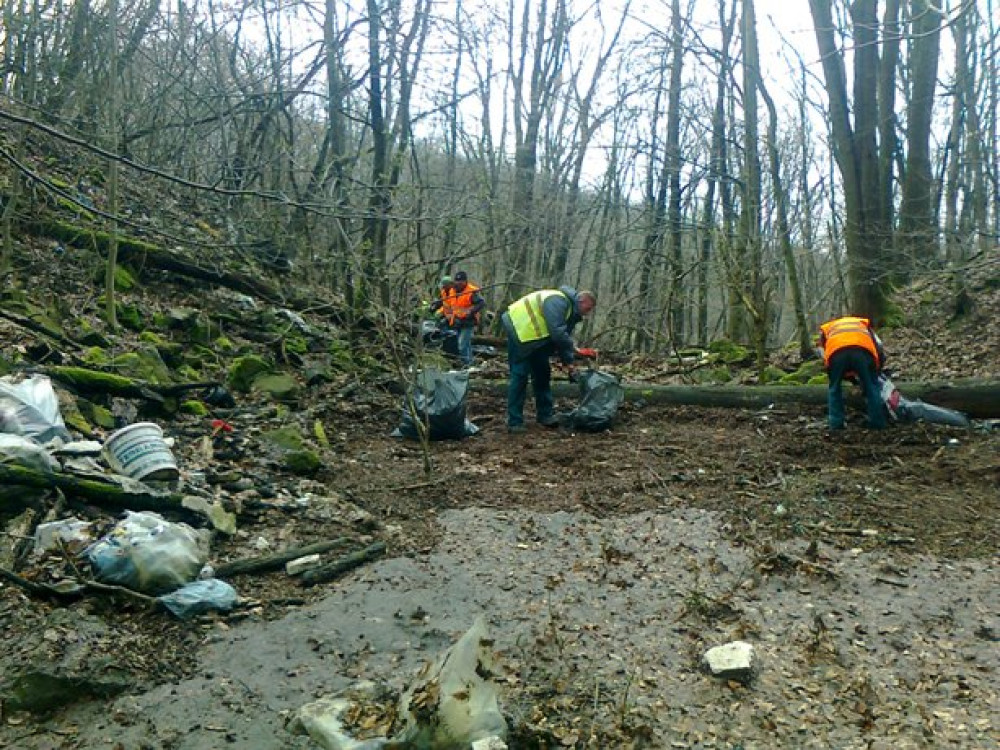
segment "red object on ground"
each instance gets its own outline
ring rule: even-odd
[[[575,351],[577,355],[584,358],[593,359],[597,358],[598,354],[597,350],[592,348],[579,348]]]
[[[223,419],[213,419],[211,424],[213,437],[218,435],[221,432],[233,432],[234,427]]]

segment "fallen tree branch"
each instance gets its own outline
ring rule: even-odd
[[[316,543],[286,550],[270,555],[232,561],[215,567],[215,574],[216,578],[225,578],[241,574],[265,572],[282,568],[286,563],[301,557],[313,554],[319,554],[348,545],[353,541],[345,536],[335,539]]]
[[[309,586],[332,581],[344,574],[373,560],[385,553],[386,547],[385,542],[377,542],[361,550],[349,554],[332,563],[309,570],[303,573],[300,579],[303,585]]]
[[[63,473],[48,473],[17,465],[0,465],[0,485],[14,485],[41,488],[57,488],[63,490],[68,496],[80,498],[99,506],[116,510],[146,510],[175,513],[189,517],[201,518],[200,514],[182,506],[183,495],[176,493],[165,493],[161,494],[132,492],[116,484]],[[0,501],[0,509],[6,510],[24,505],[9,497],[2,497]]]

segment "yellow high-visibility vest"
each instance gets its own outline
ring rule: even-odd
[[[547,289],[528,294],[511,304],[508,308],[508,314],[519,342],[523,344],[543,339],[549,337],[549,331],[542,309],[545,301],[553,295],[564,295],[562,291]],[[567,309],[566,318],[567,322],[573,311],[572,299]]]

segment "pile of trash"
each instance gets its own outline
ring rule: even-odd
[[[48,490],[41,478],[59,475],[68,480],[98,480],[122,487],[130,493],[161,497],[176,489],[180,475],[170,444],[157,424],[146,422],[131,424],[111,434],[103,444],[95,440],[73,441],[60,412],[58,398],[48,377],[36,374],[19,381],[10,376],[0,378],[0,465],[9,470],[29,473],[27,477],[12,475],[0,488],[0,497],[28,505]],[[121,586],[154,598],[175,616],[186,618],[210,610],[230,610],[239,600],[231,585],[212,577],[208,560],[210,531],[167,520],[153,511],[128,512],[104,535],[96,539],[96,525],[73,516],[40,524],[35,530],[33,554],[38,563],[47,555],[63,555],[89,564],[97,583]],[[62,581],[62,593],[69,593],[82,582]]]

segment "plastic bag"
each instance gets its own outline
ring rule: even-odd
[[[7,464],[21,465],[31,469],[48,473],[57,471],[60,467],[58,461],[51,456],[45,448],[32,438],[16,434],[0,433],[0,462]]]
[[[498,705],[498,689],[494,680],[492,641],[488,636],[484,619],[480,615],[462,638],[423,671],[401,698],[399,713],[407,724],[395,741],[420,750],[463,750],[477,740],[491,737],[506,738],[509,729]]]
[[[17,383],[11,375],[0,378],[0,432],[16,434],[31,438],[43,444],[57,438],[64,442],[71,439],[61,415],[58,400],[49,378],[43,375],[33,375]]]
[[[194,529],[184,523],[171,523],[152,511],[134,512],[126,511],[126,517],[115,526],[110,533],[87,549],[86,553],[99,579],[104,582],[122,585],[135,590],[156,594],[171,591],[195,579],[207,559],[208,531]]]
[[[444,372],[429,368],[419,372],[404,406],[401,423],[391,434],[397,437],[419,438],[419,433],[414,419],[427,420],[430,440],[459,439],[479,433],[479,428],[466,418],[466,398],[468,390],[468,373],[461,371]],[[411,399],[417,413],[416,418],[410,408]]]
[[[580,390],[580,403],[574,410],[560,415],[560,423],[568,428],[590,431],[600,431],[610,428],[624,399],[625,393],[616,375],[592,369],[588,369],[580,373],[577,378]]]
[[[970,427],[971,423],[968,417],[964,413],[944,407],[928,404],[919,400],[905,398],[885,374],[880,374],[878,378],[880,392],[884,407],[891,419],[898,422],[916,422],[921,421],[937,424],[959,427]]]
[[[159,597],[159,601],[173,614],[181,619],[188,619],[199,614],[214,611],[228,611],[238,603],[239,598],[235,590],[230,584],[214,578],[191,581],[171,593]]]

